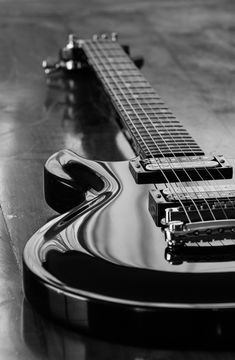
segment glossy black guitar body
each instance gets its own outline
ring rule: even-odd
[[[27,298],[42,312],[71,326],[112,336],[138,339],[138,335],[147,342],[177,342],[184,337],[185,345],[207,339],[207,344],[217,338],[220,342],[231,340],[235,300],[235,262],[230,259],[218,262],[185,262],[180,265],[170,264],[166,258],[166,244],[162,230],[155,225],[148,210],[148,195],[151,185],[136,185],[129,170],[128,162],[103,163],[86,160],[69,151],[65,150],[51,157],[46,164],[46,189],[47,201],[56,211],[70,210],[66,214],[52,220],[36,233],[27,243],[24,254],[24,260],[27,264],[24,268],[25,290]],[[235,250],[231,245],[228,254]]]
[[[235,185],[233,180],[224,180],[231,177],[232,167],[221,157],[207,157],[140,74],[114,39],[108,40],[104,36],[100,41],[94,40],[78,42],[71,38],[58,65],[74,70],[85,63],[84,54],[88,57],[87,63],[99,76],[120,118],[124,133],[128,132],[131,143],[137,155],[136,159],[120,162],[104,162],[85,159],[70,150],[63,150],[51,156],[45,166],[45,195],[47,203],[61,215],[44,225],[26,244],[23,257],[24,273],[24,287],[26,298],[43,314],[70,327],[121,341],[150,343],[156,346],[208,346],[212,347],[233,346],[235,313]],[[125,65],[128,69],[126,73],[121,67]],[[84,51],[81,56],[81,46]]]

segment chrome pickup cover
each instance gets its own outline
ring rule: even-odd
[[[227,179],[231,178],[233,170],[232,168],[222,155],[209,157],[211,156],[194,155],[196,156],[165,157],[153,158],[148,158],[142,159],[139,157],[130,161],[129,164],[130,170],[137,184],[176,182],[198,181],[202,180]]]
[[[163,169],[161,170],[170,169],[180,169],[185,168],[183,169],[196,168],[202,168],[204,167],[209,168],[216,167],[218,166],[218,162],[215,158],[206,156],[187,156],[183,157],[175,157],[152,159],[151,158],[147,160],[145,165],[145,169],[151,171],[158,170]]]
[[[188,183],[180,184],[178,183],[164,184],[153,186],[149,193],[149,210],[157,226],[161,226],[171,221],[180,220],[187,224],[187,220],[186,211],[190,216],[191,220],[195,222],[200,221],[199,210],[204,220],[213,220],[213,215],[217,219],[224,218],[225,214],[230,219],[235,218],[235,184],[228,184],[224,185],[211,182],[206,183],[202,186],[201,183],[192,183]]]
[[[191,200],[204,199],[218,199],[235,197],[235,184],[217,185],[218,184],[213,185],[207,184],[203,186],[199,184],[191,186],[184,184],[184,186],[171,184],[170,186],[162,190],[162,194],[167,201],[187,200],[187,199]]]

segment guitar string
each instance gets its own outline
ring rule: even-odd
[[[221,209],[223,214],[224,214],[225,218],[228,218],[226,212],[217,196],[214,195]],[[213,210],[205,197],[204,198],[204,202],[206,203],[208,208],[211,213],[212,217],[215,219],[214,215]],[[182,153],[182,151],[179,145],[174,139],[169,131],[164,131],[169,133],[173,141],[180,150]],[[136,71],[138,69],[136,69],[132,66],[132,67],[128,69],[127,68],[123,69],[121,69],[121,71],[125,71],[132,70]],[[218,193],[218,191],[215,187],[210,185],[208,181],[207,180],[208,186],[209,188],[213,187],[215,193]],[[206,183],[205,182],[198,170],[197,171],[197,167],[195,170],[198,174],[198,175],[204,183]],[[151,110],[153,112],[154,112],[154,108],[148,103],[145,100],[145,102]],[[186,143],[186,148],[188,147],[194,155],[196,155],[193,150],[188,146],[190,145]],[[103,42],[99,44],[101,48],[101,44],[104,45],[109,45],[111,44],[107,42]],[[215,180],[212,175],[208,170],[206,167],[207,172],[212,179]],[[106,47],[108,48],[102,49],[103,51],[104,52],[108,50],[110,51],[110,47]],[[184,138],[183,139],[182,134],[180,134],[180,138],[185,142],[186,142]],[[156,132],[159,137],[159,134],[157,130],[154,125],[154,127]],[[112,57],[114,55],[112,49],[111,48],[111,53]],[[163,117],[165,115],[166,118],[169,119],[167,115],[163,113]],[[155,92],[155,95],[157,95],[159,101],[161,99]],[[129,60],[128,64],[133,65],[132,64],[128,58],[127,59]],[[147,83],[147,82],[143,77],[142,83],[143,81]],[[152,124],[151,119],[149,119],[152,126],[153,125],[155,124]],[[176,158],[175,154],[173,152],[173,156]],[[135,101],[136,101],[136,97],[133,96]],[[205,193],[207,193],[208,189],[206,189]],[[115,48],[116,51],[120,49]],[[142,73],[139,73],[139,78],[141,74]],[[146,115],[150,115],[147,112]],[[151,86],[149,85],[149,86],[151,90]],[[124,52],[122,53],[126,55]],[[109,54],[105,54],[103,55],[107,55]],[[154,100],[153,98],[152,96],[152,100]],[[162,109],[160,108],[158,107],[158,109]],[[159,121],[159,117],[157,117],[158,119]],[[188,173],[187,175],[190,177]],[[162,123],[161,119],[160,122]],[[229,197],[228,200],[230,201]],[[122,50],[121,47],[120,50]],[[109,56],[108,59],[110,59]],[[165,141],[164,138],[163,141]],[[200,193],[200,188],[199,191]]]
[[[208,192],[211,187],[214,189],[214,196],[217,201],[218,205],[219,204],[223,214],[227,219],[227,215],[224,208],[223,208],[217,195],[219,195],[218,189],[215,188],[215,186],[211,186],[207,180],[208,186],[207,184],[208,187],[205,192],[208,196],[209,199],[209,197]],[[125,63],[120,63],[119,66],[121,71],[135,70],[134,66],[135,65],[131,63],[129,59],[128,58],[129,61]],[[161,98],[152,90],[150,99],[154,101],[153,103],[154,105],[158,105],[159,103],[156,102],[156,100],[160,100],[160,105],[161,104],[165,105]],[[193,153],[194,157],[196,154],[186,141],[184,137],[177,130],[176,132],[179,136],[180,140],[185,143],[186,148]],[[170,132],[167,128],[163,126],[164,128],[164,133],[168,134],[173,141],[176,145],[174,146],[177,148],[182,152],[180,146],[175,140]],[[144,94],[140,93],[141,97],[141,101],[143,101],[148,107],[151,111],[151,114],[155,112],[153,107],[152,107],[151,103],[147,102],[142,96]],[[212,210],[209,201],[205,197],[204,200],[207,206],[207,208],[213,212],[213,208]],[[140,72],[139,80],[140,78],[141,80],[139,81],[146,83],[149,87],[151,91],[151,87],[145,79],[141,79],[142,75]],[[204,183],[206,183],[199,171],[198,171],[196,167],[195,170],[200,178]],[[154,123],[151,123],[158,137],[160,132],[161,131],[158,131]],[[170,118],[164,112],[161,116],[161,118],[164,117],[168,120]],[[108,49],[113,57],[115,55],[113,51],[108,48],[107,47],[106,51],[107,53]],[[201,192],[200,189],[202,186],[197,183],[199,182],[195,182],[197,185],[199,192]],[[159,123],[163,124],[162,120],[156,115],[158,122]],[[206,169],[210,177],[213,179],[212,175],[211,174],[208,170],[206,167]],[[184,156],[186,156],[190,161],[190,159],[185,152]],[[126,65],[127,64],[131,65],[131,67],[127,68]],[[173,156],[178,160],[175,154],[172,152]],[[136,98],[133,92],[132,93],[133,96],[136,100]],[[127,77],[128,79],[133,75],[130,75],[130,77]],[[171,116],[175,118],[172,113]],[[200,199],[196,193],[198,199],[202,200]],[[157,109],[161,109],[159,106]],[[127,80],[130,81],[132,80]]]
[[[178,196],[178,194],[176,194],[177,199],[178,197],[179,202],[181,205],[189,222],[190,224],[191,222],[191,220],[187,213],[186,209],[184,205]],[[171,185],[163,170],[160,167],[160,170],[167,183],[171,186]],[[97,63],[94,58],[92,59],[94,63],[93,66],[95,66],[98,73],[100,73]],[[125,109],[122,103],[118,98],[117,100],[118,102],[123,109],[124,113],[125,111]],[[115,95],[115,90],[114,92],[112,88],[108,83],[109,87],[108,90],[112,92],[113,94],[114,97]],[[85,45],[87,52],[91,54],[90,50],[87,46],[87,42],[86,41]],[[146,149],[148,150],[148,147],[143,138],[143,143]],[[125,113],[128,119],[129,117],[130,122],[132,122],[130,117],[129,114]],[[139,133],[137,128],[136,127],[134,123],[133,126],[136,130],[137,133]],[[141,134],[139,134],[139,136],[142,140]],[[172,190],[174,193],[174,189],[172,186]],[[102,78],[102,74],[101,72],[101,76]],[[107,87],[107,84],[103,84],[106,85]]]
[[[195,199],[192,199],[191,195],[188,191],[186,187],[185,188],[186,192],[188,193],[189,197],[194,205],[195,208],[198,213],[199,216],[202,221],[204,220],[198,207],[194,200]],[[216,220],[215,216],[214,215],[212,210],[206,200],[207,199],[204,199],[206,204],[208,204],[208,208],[211,214],[213,219]],[[135,112],[136,112],[136,110],[132,105],[127,97],[126,96],[127,101]],[[98,45],[104,53],[104,51],[99,43]],[[105,70],[109,73],[110,75],[110,71],[109,70]],[[174,171],[175,172],[173,168],[171,166],[172,171]],[[122,79],[121,77],[122,82],[125,82]],[[138,103],[137,101],[138,105],[141,105]],[[138,118],[138,114],[137,112],[137,116]],[[148,114],[146,114],[147,116],[148,118]],[[155,142],[153,138],[152,138],[154,142]],[[189,178],[191,177],[187,174],[189,177]],[[150,136],[152,137],[151,133]],[[118,74],[117,71],[116,74]],[[149,130],[147,129],[146,129],[147,131]],[[119,88],[120,90],[120,85]],[[146,113],[145,110],[144,112]],[[150,118],[149,120],[151,121]],[[177,174],[176,176],[178,177]],[[94,45],[93,46],[94,48]],[[97,54],[97,51],[96,52]],[[105,65],[104,66],[105,68]],[[106,67],[107,69],[107,66]],[[115,71],[114,72],[115,74]],[[107,76],[106,77],[107,79]],[[110,84],[109,85],[110,87]],[[125,94],[124,95],[125,97]],[[135,100],[136,102],[136,99]],[[157,147],[157,144],[156,145]],[[149,151],[149,148],[148,149]],[[178,179],[179,181],[179,178]],[[192,179],[191,180],[192,182]]]
[[[227,216],[226,212],[225,212],[223,207],[221,205],[221,209],[226,218],[227,218]],[[150,104],[145,102],[151,110],[155,110],[149,105]],[[210,205],[205,198],[208,208],[209,209],[210,209]],[[211,246],[215,245],[208,241],[208,244]],[[218,199],[216,195],[216,198],[220,205],[220,203]],[[221,241],[219,242],[222,243],[223,246],[225,244]],[[181,136],[179,137],[183,138],[183,142],[184,140],[184,139],[181,134]],[[123,68],[125,69],[121,68],[121,70],[126,70],[125,68]],[[160,100],[162,99],[158,96],[157,96],[159,100],[160,98]],[[199,173],[199,175],[201,178],[202,179],[201,175]],[[111,51],[111,52],[113,56],[113,51]],[[189,146],[186,142],[187,146],[188,148]],[[197,242],[197,246],[201,246],[198,244]],[[173,136],[170,133],[171,137]],[[178,143],[177,146],[179,147]],[[158,95],[156,93],[154,94]],[[194,155],[196,155],[195,152]],[[211,175],[210,172],[209,174]],[[108,53],[107,55],[109,55]],[[121,66],[122,67],[122,64]],[[152,98],[153,100],[153,97]],[[215,187],[214,188],[215,190]]]
[[[163,124],[162,120],[156,115],[158,122],[162,124],[164,129],[164,132],[169,134],[174,143],[176,144],[174,148],[178,148],[182,153],[182,150],[179,145],[175,140],[172,135],[168,130]],[[204,201],[211,215],[214,220],[216,219],[212,209],[211,208],[209,203],[205,197]],[[165,143],[166,143],[165,139],[160,135],[154,123],[151,122],[151,118],[149,118],[150,122],[154,129],[157,135],[158,136],[162,138]],[[155,113],[154,108],[146,101],[142,98],[141,100],[145,103],[152,112],[153,113]],[[135,70],[132,65],[129,69],[125,68],[122,68],[122,66],[123,65],[119,65],[121,68],[120,70],[122,71]],[[106,52],[109,50],[110,54],[107,53],[108,59],[110,55],[114,56],[114,52],[108,48],[107,47]],[[132,97],[134,97],[135,101],[140,98],[139,97],[135,97],[133,92],[131,92]],[[198,171],[199,170],[195,169],[199,177],[200,177],[202,181],[203,179],[201,175]],[[169,118],[164,112],[161,117],[165,117],[166,119],[170,119]],[[193,154],[196,155],[192,150],[186,142],[186,148],[188,147]],[[155,93],[153,94],[158,96],[157,97],[159,101],[160,99],[163,105],[164,104],[159,96]],[[152,95],[151,99],[154,100],[154,104],[156,105],[156,100]],[[176,156],[171,149],[171,154],[178,160]],[[198,182],[194,182],[197,184],[199,192],[200,192],[200,188]],[[185,142],[185,139],[184,139],[181,134],[180,138]],[[227,216],[222,207],[222,213],[223,211],[225,217]],[[187,174],[187,175],[190,179],[192,182],[192,179],[188,173]],[[127,63],[131,65],[133,64],[129,61]],[[197,199],[202,199],[200,198],[199,198],[196,192]],[[144,112],[149,116],[148,112],[146,112],[147,110]],[[148,82],[143,79],[142,82]],[[162,109],[158,107],[157,109]],[[125,66],[124,64],[123,67]],[[131,74],[130,77],[132,76]],[[130,81],[132,80],[127,80]],[[186,155],[185,153],[184,156]]]
[[[213,219],[216,220],[216,219],[212,210],[209,204],[208,205],[208,201],[204,198],[204,202],[207,204],[209,211],[211,214]],[[200,218],[201,218],[202,221],[203,219],[201,215],[200,210],[198,209],[196,204],[192,198],[191,199],[191,200],[194,204],[194,206],[196,209],[198,213]],[[225,217],[227,217],[227,214],[225,213],[223,207],[222,209],[223,214],[224,212]],[[187,188],[185,188],[185,189],[188,193]],[[101,48],[100,42],[99,45]],[[133,109],[132,103],[131,106]],[[189,195],[191,198],[190,194]],[[101,50],[103,50],[102,48]],[[106,77],[107,79],[107,76]],[[110,84],[109,85],[110,87]],[[127,99],[128,101],[128,98]],[[134,109],[135,111],[135,108]],[[138,116],[138,113],[137,114]]]
[[[150,150],[147,145],[145,141],[142,137],[135,125],[131,119],[128,113],[126,113],[125,108],[118,98],[117,98],[116,94],[111,85],[112,84],[106,82],[106,87],[107,85],[109,86],[109,90],[111,89],[114,96],[116,98],[123,109],[125,113],[129,119],[131,123],[135,128],[146,148],[153,158],[154,159],[153,153]],[[191,223],[191,220],[189,215],[184,205],[179,197],[177,193],[175,193],[184,211],[186,216]],[[100,56],[96,49],[93,42],[89,40],[89,44],[93,47],[93,51],[97,52],[96,53],[97,58],[99,58],[101,63],[103,63]],[[193,199],[192,199],[190,193],[189,196],[190,197],[201,220],[202,221],[204,220],[203,219],[197,206]],[[97,65],[97,60],[96,62],[93,55],[93,60],[96,66],[99,73],[101,73],[101,80],[103,76],[102,73],[103,72],[99,69],[99,65]],[[172,186],[169,181],[169,179],[165,176],[164,172],[161,167],[161,171],[163,174],[168,183],[171,185],[173,192],[175,192],[174,188]],[[130,106],[136,114],[137,118],[139,118],[140,122],[142,123],[142,122],[132,105],[130,103]],[[120,87],[116,81],[116,85],[122,93],[125,98],[125,92],[124,95],[121,87],[120,89]],[[178,179],[179,183],[180,181],[178,177],[178,176],[173,168],[171,168],[173,172]],[[147,130],[150,136],[151,137],[152,137],[148,130]],[[88,47],[88,51],[90,54],[90,51]],[[106,78],[102,80],[105,82]],[[127,102],[129,102],[128,99],[127,97]],[[156,146],[158,148],[157,143]],[[186,188],[186,192],[188,192]],[[163,153],[162,156],[164,157]],[[88,42],[85,43],[88,44]],[[160,151],[162,154],[161,150]]]
[[[225,212],[223,207],[221,206],[222,211],[224,214],[227,219],[227,215],[226,212]],[[209,211],[211,209],[209,204],[208,203],[206,199],[205,198],[206,203],[207,203]],[[151,108],[148,102],[147,104],[153,111],[154,109],[152,107]],[[213,246],[211,242],[208,242],[210,246]],[[220,205],[221,205],[220,202],[217,197],[216,198]],[[213,179],[211,172],[210,174],[209,172],[209,170],[208,172]],[[189,147],[189,146],[186,142],[187,146],[185,147]],[[159,97],[157,98],[161,100],[161,98]],[[176,144],[178,147],[180,146],[176,143]],[[220,241],[223,245],[224,245],[222,241]],[[127,70],[125,69],[120,69],[123,70]],[[171,137],[173,136],[170,133]],[[179,136],[182,138],[182,135]],[[183,141],[185,141],[184,138]],[[196,155],[195,152],[194,155]],[[200,245],[198,244],[197,244],[198,246]],[[190,150],[192,151],[191,148]],[[214,215],[213,213],[212,215]],[[202,180],[202,177],[201,178]]]
[[[111,48],[111,52],[117,51],[120,56],[119,52],[122,51],[123,54],[120,57],[127,60],[127,63],[124,64],[128,64],[133,66],[132,67],[128,69],[123,69],[123,71],[127,70],[131,70],[138,71],[138,76],[141,77],[142,75],[138,70],[138,69],[134,67],[134,65],[126,55],[126,54],[122,49],[120,46],[117,49],[117,47],[113,49]],[[196,155],[193,149],[189,145],[179,132],[177,132],[190,151]],[[154,89],[152,88],[150,84],[148,84],[147,80],[143,77],[144,78],[140,81],[143,82],[143,81],[149,86],[150,90],[152,89],[151,95],[152,94]],[[103,42],[100,44],[105,45],[110,45],[111,43],[112,42]],[[165,115],[165,119],[169,119],[168,115],[162,113],[161,117]],[[157,95],[157,97],[160,101],[162,99],[154,92],[154,95]],[[114,45],[118,45],[120,44],[113,42],[112,43]],[[215,169],[220,172],[220,169],[218,168]],[[110,47],[106,47],[108,48],[103,50],[105,50],[110,49]],[[176,142],[175,142],[178,147],[180,148],[179,146]],[[152,108],[152,110],[157,110],[153,108]],[[168,130],[168,133],[172,136]],[[204,169],[208,171],[208,169],[206,168]],[[216,179],[212,178],[212,179],[216,181]],[[158,107],[158,109],[159,109],[161,110],[162,109]],[[191,136],[189,137],[193,140]],[[168,108],[167,110],[170,112]],[[160,118],[158,120],[162,121],[160,119]],[[135,76],[136,78],[136,75],[132,75]],[[178,120],[177,123],[179,124]],[[162,104],[164,104],[163,101]],[[150,103],[146,104],[149,105],[149,104]],[[188,132],[187,135],[189,135]],[[181,151],[182,153],[182,150],[180,149]],[[223,174],[220,175],[223,176]],[[172,113],[171,116],[173,115]]]

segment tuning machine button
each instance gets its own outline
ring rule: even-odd
[[[60,50],[59,55],[60,59],[64,61],[76,61],[78,57],[80,46],[81,48],[81,43],[78,38],[78,37],[73,34],[69,34],[68,39],[68,41],[65,47]]]
[[[98,41],[99,37],[98,34],[94,34],[92,37],[93,42],[94,41]]]
[[[82,50],[83,41],[73,34],[69,34],[67,43],[59,52],[59,59],[56,61],[45,60],[42,62],[42,66],[47,76],[48,75],[55,74],[61,71],[71,71],[80,69],[86,62],[84,57],[84,53]]]
[[[101,39],[103,40],[107,40],[108,39],[108,35],[106,33],[102,33],[104,34],[101,34]]]
[[[49,75],[58,71],[62,69],[62,66],[61,61],[55,61],[47,60],[43,60],[42,65],[43,68],[47,76],[48,75]]]
[[[114,42],[118,41],[118,33],[114,32],[112,33],[111,34],[111,40]]]

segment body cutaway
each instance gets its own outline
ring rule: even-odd
[[[191,321],[195,323],[193,332],[197,332],[199,319],[213,317],[213,313],[223,314],[223,319],[229,320],[229,313],[235,309],[235,293],[233,284],[235,279],[235,262],[230,260],[206,262],[188,261],[175,265],[168,261],[166,255],[167,246],[162,228],[156,226],[148,210],[149,192],[152,186],[136,184],[129,170],[128,161],[109,163],[86,160],[66,149],[52,156],[48,161],[45,168],[46,197],[51,206],[55,208],[59,206],[61,213],[64,207],[68,212],[50,221],[29,240],[24,251],[24,283],[26,297],[42,312],[71,326],[93,331],[97,328],[107,330],[113,321],[114,332],[125,334],[120,328],[124,327],[136,334],[144,326],[151,330],[157,320],[160,324],[162,339],[166,329],[165,319],[171,317],[173,322],[180,321],[185,330]],[[221,330],[217,333],[220,316],[214,318],[213,322],[208,323],[210,335],[221,337]],[[52,202],[58,190],[60,189],[61,204]],[[71,192],[67,202],[71,205],[72,198],[75,206],[69,210],[65,197]]]

